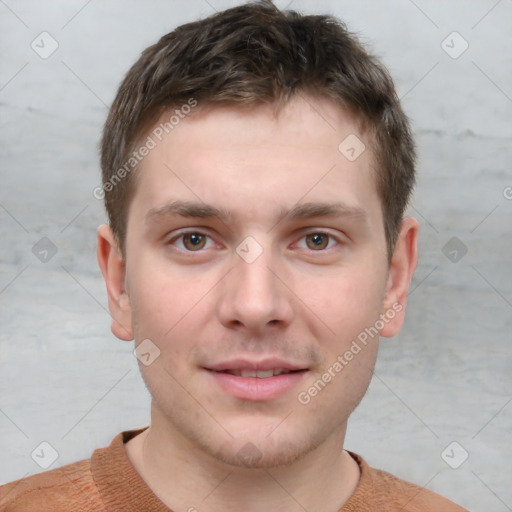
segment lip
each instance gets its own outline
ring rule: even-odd
[[[203,369],[212,381],[224,391],[235,398],[248,401],[269,401],[285,394],[297,386],[309,370],[303,366],[275,358],[258,361],[252,361],[241,359],[227,361]],[[253,377],[243,377],[224,372],[228,370],[241,370],[266,371],[277,368],[287,370],[291,372],[265,378]]]
[[[258,361],[253,361],[240,358],[207,366],[205,369],[219,372],[229,370],[242,370],[265,371],[276,368],[279,368],[292,371],[301,370],[308,370],[305,365],[296,364],[279,358],[269,358]]]

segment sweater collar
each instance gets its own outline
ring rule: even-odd
[[[131,463],[127,455],[124,444],[148,428],[144,427],[139,429],[124,431],[120,433],[114,438],[109,446],[95,450],[91,458],[91,465],[92,475],[101,495],[106,511],[140,512],[142,509],[146,512],[172,512],[153,492],[137,472]],[[360,469],[360,478],[359,483],[354,493],[340,510],[340,512],[362,512],[372,510],[374,491],[374,486],[371,467],[358,455],[350,451],[348,452],[357,463]]]
[[[148,428],[148,427],[135,430],[123,431],[114,438],[108,447],[95,450],[91,458],[91,471],[104,503],[106,511],[140,512],[142,509],[146,512],[171,512],[169,508],[164,505],[151,490],[134,468],[127,455],[124,445],[128,441]]]

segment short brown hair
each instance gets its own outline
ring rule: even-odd
[[[392,255],[403,215],[415,182],[415,150],[408,120],[401,108],[392,80],[384,66],[363,47],[338,19],[325,15],[303,15],[293,11],[281,11],[268,0],[249,3],[217,13],[207,18],[180,26],[146,49],[129,71],[121,84],[106,121],[101,146],[101,160],[105,205],[113,232],[124,256],[128,207],[135,190],[134,175],[126,166],[132,152],[150,127],[166,110],[190,102],[191,97],[202,106],[233,105],[242,108],[252,107],[267,103],[282,107],[294,94],[301,93],[333,99],[341,107],[353,113],[369,128],[372,135],[374,164],[377,170],[377,189],[381,199],[388,256]]]

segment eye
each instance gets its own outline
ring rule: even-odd
[[[336,241],[333,236],[323,232],[313,232],[315,233],[310,233],[304,236],[300,241],[304,240],[306,248],[315,251],[321,251],[325,249],[330,248],[336,244]],[[303,244],[299,243],[299,247],[304,248]]]
[[[176,245],[180,249],[186,251],[193,252],[197,252],[203,249],[208,248],[214,243],[207,235],[199,232],[190,232],[188,233],[184,233],[172,239],[169,243]]]

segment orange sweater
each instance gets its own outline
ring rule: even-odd
[[[84,460],[9,483],[0,487],[0,512],[171,512],[152,492],[133,467],[125,452],[124,443],[144,430],[142,429],[122,432],[116,436],[108,447],[95,450],[90,459]],[[381,512],[390,511],[413,512],[468,512],[448,500],[430,491],[399,479],[385,472],[371,468],[360,456],[350,453],[360,467],[361,474],[359,483],[354,493],[339,512]]]

